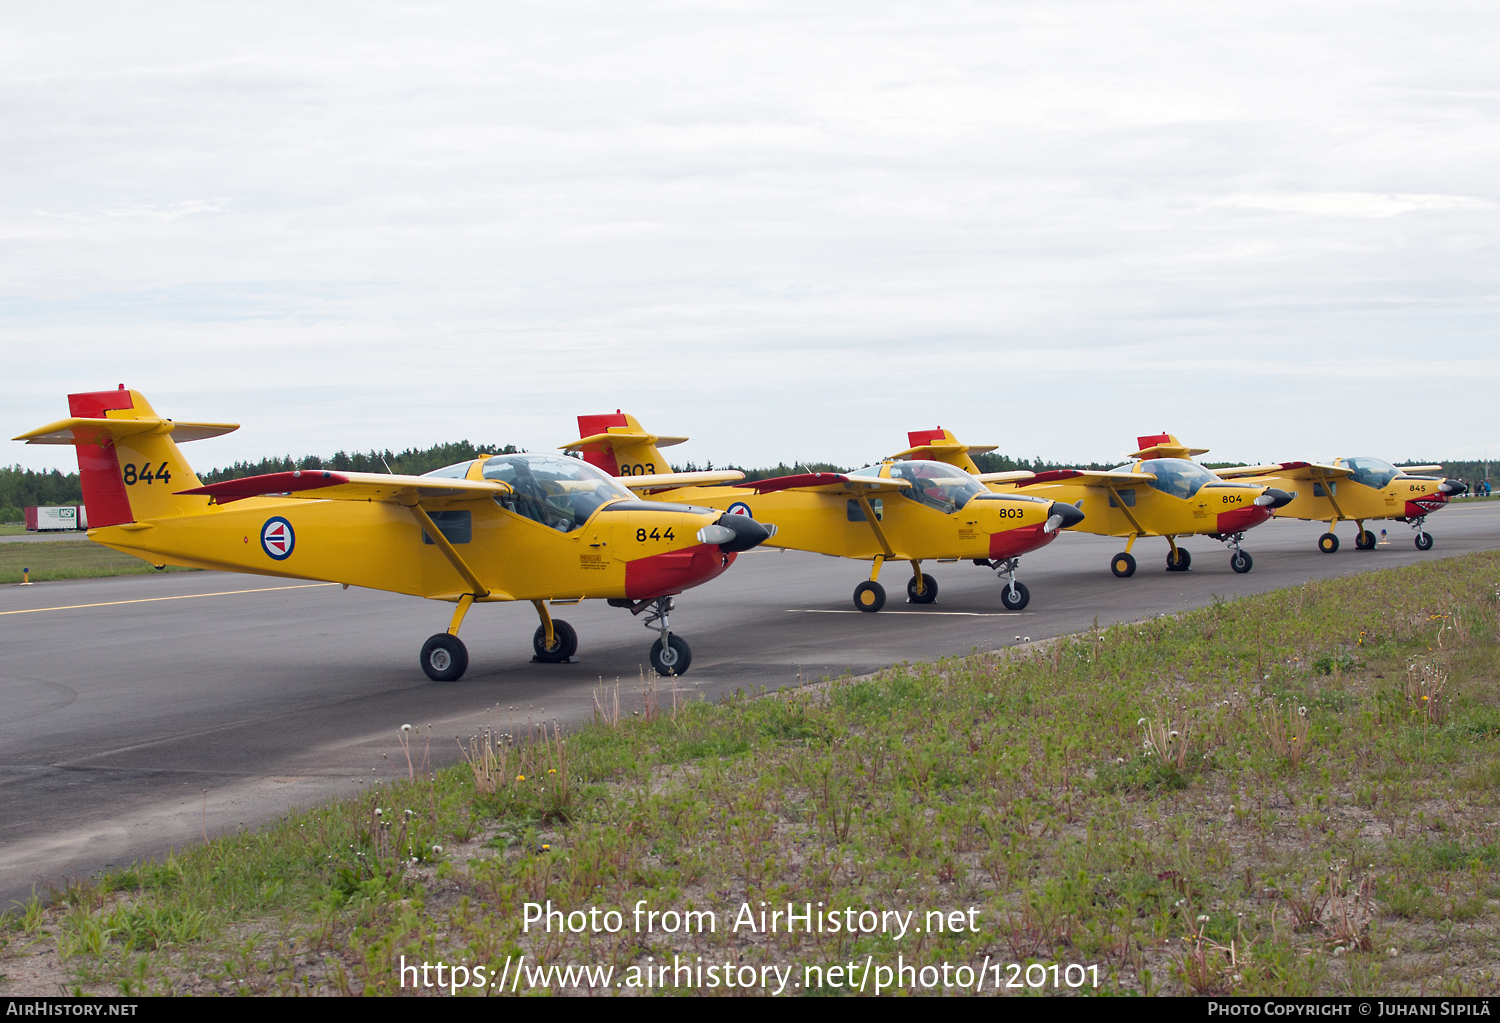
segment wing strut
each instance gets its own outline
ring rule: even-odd
[[[473,599],[481,599],[489,595],[490,591],[485,587],[442,532],[438,528],[426,510],[418,504],[410,505],[411,510],[425,529],[428,535],[454,567],[471,587]]]
[[[877,541],[883,550],[886,559],[894,559],[894,553],[869,502],[867,495],[863,491],[859,491],[855,498],[867,520]]]

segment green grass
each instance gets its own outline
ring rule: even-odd
[[[0,584],[21,582],[23,568],[29,568],[31,582],[141,574],[152,574],[157,571],[153,566],[139,559],[85,539],[0,544]],[[194,570],[168,566],[164,571],[173,572]]]
[[[0,536],[5,536],[24,535],[27,531],[23,523],[0,523]]]
[[[1500,554],[1480,554],[1317,583],[1015,650],[912,665],[763,698],[678,704],[665,687],[623,687],[616,717],[613,684],[599,694],[606,716],[560,740],[502,722],[521,742],[475,743],[476,767],[462,765],[352,797],[56,892],[53,906],[12,913],[3,973],[17,976],[19,956],[55,953],[62,984],[98,992],[394,993],[398,958],[495,966],[524,952],[536,963],[638,967],[682,957],[757,966],[876,964],[1097,964],[1102,992],[1261,995],[1494,992],[1500,813]],[[978,910],[979,933],[765,935],[727,932],[740,906],[793,902],[863,910]],[[626,914],[619,935],[522,933],[522,904],[550,900],[565,911],[596,906]],[[642,898],[654,909],[716,911],[717,934],[632,933],[631,908]]]

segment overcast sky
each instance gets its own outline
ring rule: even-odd
[[[268,454],[417,446],[460,438],[548,449],[577,435],[576,415],[625,408],[660,433],[692,435],[673,458],[757,465],[801,458],[856,463],[905,447],[905,431],[941,425],[1012,454],[1086,460],[1124,456],[1138,434],[1167,430],[1223,459],[1263,460],[1373,454],[1392,459],[1500,456],[1500,31],[1495,3],[815,3],[6,4],[0,46],[0,425],[8,437],[67,415],[65,393],[127,384],[171,418],[240,421],[239,433],[184,449],[200,469]],[[71,451],[11,444],[1,461],[73,468]]]

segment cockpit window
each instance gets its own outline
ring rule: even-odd
[[[580,459],[538,454],[511,454],[492,457],[484,463],[483,479],[503,482],[511,486],[513,493],[498,495],[495,500],[510,511],[565,533],[582,526],[600,505],[618,498],[632,498],[630,492],[612,478]]]
[[[1383,460],[1371,457],[1354,457],[1341,460],[1343,466],[1353,470],[1350,480],[1375,489],[1383,489],[1400,474],[1396,468]]]
[[[1204,485],[1220,482],[1218,477],[1197,463],[1184,459],[1164,458],[1142,461],[1137,471],[1155,475],[1156,479],[1148,484],[1154,489],[1181,499],[1191,499]]]
[[[903,496],[949,515],[964,507],[971,498],[988,491],[971,475],[958,468],[943,463],[913,460],[896,462],[890,465],[889,478],[911,481],[911,486],[898,492]]]
[[[466,477],[473,460],[471,459],[425,473],[423,476],[428,477],[461,479]]]

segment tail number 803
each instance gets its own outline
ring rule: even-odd
[[[637,538],[638,542],[645,542],[648,540],[660,540],[671,541],[675,539],[673,531],[671,527],[667,527],[664,531],[658,528],[653,528],[649,530],[642,528],[637,528]]]

